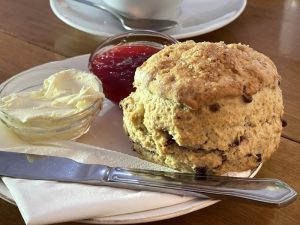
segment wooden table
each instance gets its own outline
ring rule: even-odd
[[[237,42],[248,44],[255,49],[268,55],[275,63],[283,79],[282,86],[284,96],[285,112],[285,118],[288,122],[288,126],[284,129],[279,150],[274,155],[263,167],[257,177],[272,177],[281,179],[293,186],[299,193],[300,189],[300,56],[300,1],[294,0],[281,1],[277,0],[270,1],[256,0],[250,0],[243,14],[231,24],[223,28],[205,35],[192,38],[197,41],[225,41],[226,43]],[[89,53],[105,38],[93,36],[71,28],[56,18],[50,9],[48,0],[18,0],[12,1],[0,0],[0,83],[21,71],[36,65],[73,56]],[[239,203],[228,200],[198,211],[176,218],[148,224],[158,225],[163,224],[187,224],[194,225],[199,224],[248,225],[252,224],[259,225],[271,224],[276,225],[288,224],[293,225],[300,224],[300,200],[284,208],[267,208]],[[0,200],[0,224],[24,224],[17,207]],[[72,222],[64,224],[76,224]]]

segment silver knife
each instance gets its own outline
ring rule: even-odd
[[[285,183],[277,179],[263,178],[242,178],[219,176],[204,176],[182,173],[120,168],[97,164],[83,164],[67,158],[50,156],[30,155],[22,153],[16,153],[0,151],[0,176],[37,180],[45,180],[65,182],[81,183],[93,185],[100,185],[137,190],[144,190],[190,196],[203,197],[204,194],[209,197],[217,199],[223,199],[228,197],[245,200],[249,202],[262,204],[275,207],[283,207],[293,202],[296,198],[297,194],[295,190]]]

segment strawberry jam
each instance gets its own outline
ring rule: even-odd
[[[134,74],[137,67],[139,66],[151,56],[161,49],[150,46],[134,44],[124,44],[122,45],[118,45],[106,51],[96,54],[90,61],[89,67],[90,71],[99,77],[103,84],[103,89],[105,96],[113,102],[117,103],[126,97],[134,90],[133,86]]]

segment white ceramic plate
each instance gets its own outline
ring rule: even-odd
[[[176,20],[180,24],[178,27],[165,32],[165,33],[170,35],[177,39],[190,37],[207,33],[220,28],[235,20],[244,10],[247,2],[246,0],[184,0],[180,7],[169,19]],[[57,17],[67,24],[75,28],[88,33],[106,37],[121,33],[126,31],[121,27],[120,23],[108,14],[102,11],[71,0],[50,0],[50,4],[53,11]],[[103,5],[102,0],[91,0],[93,1]]]
[[[178,204],[142,212],[125,214],[121,215],[97,218],[81,221],[82,222],[100,224],[128,224],[148,222],[171,218],[189,213],[206,207],[216,203],[218,200],[212,200],[194,199],[189,201]],[[105,133],[100,136],[96,126],[91,128],[88,134],[79,139],[80,142],[113,150],[132,155],[136,154],[130,150],[130,143],[127,137],[122,130],[122,118],[117,106],[115,106],[108,101],[106,102],[101,113],[106,111],[110,118],[105,118],[100,121],[107,124],[107,129]],[[37,69],[72,68],[76,68],[82,70],[87,70],[87,67],[89,55],[80,56],[60,61],[47,63],[33,68],[31,70]],[[14,204],[14,201],[8,190],[0,179],[0,198]],[[252,178],[258,172],[261,166],[252,171],[251,176]],[[250,173],[238,173],[239,176],[246,176]]]

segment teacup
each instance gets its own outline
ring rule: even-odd
[[[163,19],[167,19],[172,17],[172,16],[183,0],[102,0],[104,1],[106,5],[119,12],[129,17],[138,18],[144,18]]]

